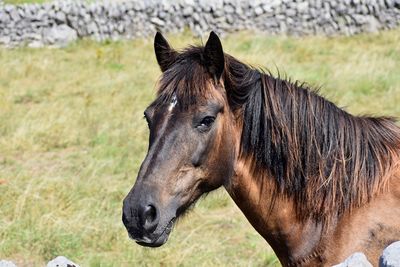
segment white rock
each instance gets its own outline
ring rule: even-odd
[[[28,44],[28,47],[33,48],[40,48],[44,46],[44,45],[41,41],[35,40],[37,41],[33,41]]]
[[[396,267],[400,266],[400,241],[397,241],[385,248],[379,261],[379,266],[382,267]]]
[[[51,28],[47,29],[43,31],[43,38],[45,43],[51,44],[58,47],[64,47],[66,46],[77,39],[77,33],[75,30],[64,24],[60,25],[54,26]]]
[[[3,44],[8,45],[11,41],[11,37],[9,36],[0,36],[0,44]]]
[[[343,262],[337,265],[331,266],[334,267],[373,267],[371,263],[369,262],[364,254],[359,252],[356,252],[350,256]]]
[[[369,32],[378,32],[380,28],[380,24],[379,22],[374,16],[370,15],[369,16],[365,16],[365,26],[364,26],[366,31]]]
[[[17,267],[13,262],[5,260],[0,260],[0,267]]]
[[[47,267],[80,267],[79,265],[71,261],[65,257],[63,256],[58,256],[47,264]]]

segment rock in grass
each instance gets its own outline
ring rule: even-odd
[[[368,261],[366,257],[363,253],[357,252],[348,257],[345,261],[337,265],[331,267],[372,267],[372,264]]]
[[[0,260],[0,267],[17,267],[13,262],[5,260]]]
[[[400,266],[400,241],[397,241],[385,248],[380,258],[379,262],[379,266],[382,267],[396,267]]]
[[[58,256],[47,264],[47,267],[80,267],[79,265],[71,261],[65,257],[63,256]]]
[[[43,35],[44,40],[46,44],[50,44],[54,45],[58,47],[64,47],[68,45],[71,42],[75,41],[77,38],[77,32],[73,29],[65,24],[61,24],[61,25],[54,26],[51,28],[44,30]]]

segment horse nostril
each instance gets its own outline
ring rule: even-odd
[[[155,220],[156,216],[156,210],[154,206],[150,205],[148,205],[145,209],[144,213],[146,220],[146,222],[151,222]]]
[[[140,214],[140,221],[143,228],[144,229],[149,232],[153,232],[156,228],[158,224],[159,217],[158,216],[157,209],[152,205],[147,205],[147,206],[143,208],[141,213]]]

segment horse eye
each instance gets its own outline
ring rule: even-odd
[[[211,116],[207,116],[203,118],[199,124],[197,128],[202,131],[208,130],[214,122],[215,121],[215,117]]]

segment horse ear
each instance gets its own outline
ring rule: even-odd
[[[157,60],[162,72],[166,71],[175,61],[178,53],[173,49],[170,46],[167,41],[162,35],[160,32],[157,32],[155,36],[154,43],[154,48]]]
[[[205,57],[207,66],[208,66],[210,73],[214,75],[214,77],[218,80],[220,79],[224,69],[224,54],[221,42],[219,38],[216,34],[215,32],[211,31],[209,38],[206,43],[204,50]]]

